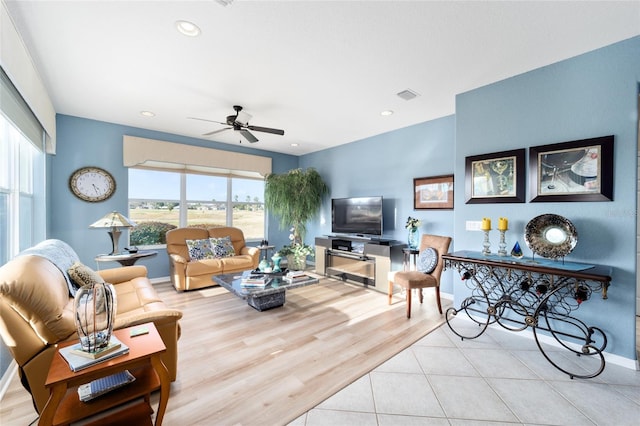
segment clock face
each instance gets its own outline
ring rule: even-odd
[[[90,202],[96,202],[103,201],[111,197],[115,191],[116,185],[115,180],[111,174],[105,170],[97,167],[84,167],[75,171],[71,176],[69,182],[70,189],[76,196],[82,200]]]

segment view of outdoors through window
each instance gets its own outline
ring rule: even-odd
[[[129,218],[138,224],[130,233],[130,246],[159,245],[165,243],[164,235],[167,230],[177,227],[194,226],[234,226],[242,229],[246,240],[260,240],[265,237],[264,180],[224,177],[176,172],[135,169],[129,169]],[[180,199],[186,200],[182,206]]]

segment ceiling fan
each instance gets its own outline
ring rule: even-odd
[[[236,115],[230,115],[226,117],[226,122],[222,122],[206,119],[194,117],[187,117],[190,119],[212,122],[225,125],[230,126],[203,134],[203,136],[208,136],[228,130],[232,129],[241,133],[241,135],[251,143],[259,142],[258,140],[249,130],[280,135],[284,135],[284,130],[264,127],[251,125],[249,123],[252,117],[251,115],[243,111],[243,107],[236,105],[232,107],[236,111]]]

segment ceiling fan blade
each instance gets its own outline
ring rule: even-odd
[[[241,130],[237,130],[251,143],[259,142],[258,141],[258,139],[251,133],[247,130],[243,129],[239,129]]]
[[[262,132],[271,133],[273,134],[284,135],[284,130],[271,128],[250,125],[246,127],[251,130]]]
[[[202,135],[203,136],[209,136],[228,130],[232,128],[230,127],[226,127],[228,128],[224,128],[209,132]]]
[[[228,124],[225,122],[220,122],[218,121],[201,118],[193,117],[187,117],[187,119],[189,119],[203,121],[215,123],[226,125]]]

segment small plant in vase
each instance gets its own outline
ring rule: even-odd
[[[421,222],[419,219],[409,216],[406,223],[405,228],[409,230],[408,239],[408,244],[409,248],[414,250],[418,248],[419,244],[419,234],[418,229],[421,224]]]
[[[289,245],[283,246],[279,251],[280,255],[287,257],[287,266],[289,270],[303,270],[306,266],[306,260],[309,256],[313,257],[315,253],[314,249],[310,246],[302,242],[300,235],[296,233],[295,229],[293,226],[290,231],[289,239],[293,242]]]

